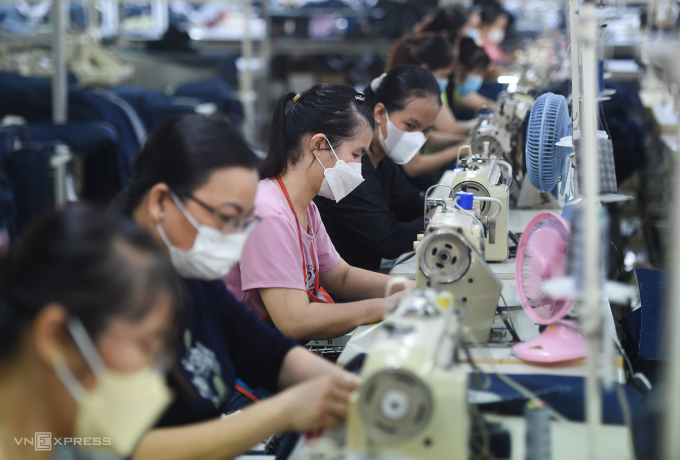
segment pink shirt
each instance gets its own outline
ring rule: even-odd
[[[260,181],[255,201],[255,212],[263,219],[248,237],[240,261],[224,279],[229,290],[261,319],[268,316],[267,310],[261,299],[258,288],[284,288],[314,291],[316,276],[312,255],[314,251],[320,272],[325,272],[336,266],[340,258],[327,234],[316,206],[312,201],[307,209],[308,232],[302,232],[302,236],[306,265],[306,277],[303,273],[297,222],[282,191],[269,179]]]
[[[486,53],[489,57],[492,62],[497,63],[501,63],[507,61],[507,56],[499,45],[492,42],[487,41],[483,41],[483,48]]]

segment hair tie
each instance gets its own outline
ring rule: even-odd
[[[355,96],[355,100],[359,101],[360,102],[364,102],[365,100],[365,94],[362,92],[357,92],[357,93]]]
[[[300,94],[296,94],[292,100],[293,104],[294,102],[295,104],[300,97]]]
[[[382,75],[376,78],[371,82],[370,87],[373,91],[375,94],[380,87],[383,81],[387,74],[383,73]]]

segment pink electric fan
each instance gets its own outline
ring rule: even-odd
[[[531,221],[521,236],[517,252],[516,265],[516,274],[518,293],[522,306],[529,317],[539,325],[549,325],[537,338],[513,346],[513,353],[522,360],[549,363],[584,358],[586,354],[586,339],[577,331],[578,325],[575,321],[562,320],[573,308],[573,300],[549,297],[543,292],[542,285],[547,280],[564,277],[567,271],[568,253],[568,245],[570,234],[570,223],[554,213],[546,212],[538,215]]]

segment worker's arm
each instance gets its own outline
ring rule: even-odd
[[[355,300],[377,298],[381,298],[385,296],[387,284],[392,278],[391,276],[366,270],[351,266],[341,258],[339,262],[332,270],[321,273],[320,280],[325,289],[347,300]],[[394,292],[401,291],[404,286],[395,286]],[[408,287],[414,287],[410,283]]]
[[[466,144],[467,140],[465,141],[436,153],[426,155],[419,153],[414,156],[408,163],[402,166],[403,170],[408,177],[417,177],[421,175],[435,171],[449,164],[457,159],[459,148]],[[468,149],[462,149],[460,157],[462,158],[468,153]]]
[[[148,433],[142,440],[133,456],[133,460],[227,460],[244,453],[273,434],[286,431],[304,431],[337,426],[345,420],[349,395],[356,387],[357,381],[343,375],[327,374],[293,387],[286,391],[244,409],[241,413],[226,419],[219,419],[178,427],[156,429]]]
[[[446,132],[438,131],[432,131],[428,136],[425,144],[425,148],[431,150],[438,151],[450,147],[463,141],[468,137],[462,134],[454,134]]]
[[[288,352],[283,362],[279,377],[279,388],[284,389],[305,381],[310,380],[323,375],[328,375],[333,376],[353,382],[358,383],[359,379],[353,374],[346,371],[327,360],[313,353],[302,347],[295,347]]]
[[[435,131],[462,135],[467,134],[474,125],[475,121],[474,120],[464,121],[460,121],[456,119],[451,109],[447,104],[441,108],[435,121]]]
[[[492,100],[481,95],[477,92],[469,94],[460,97],[458,104],[462,107],[472,110],[476,110],[485,108],[485,107],[491,110],[499,110],[499,107],[496,101]]]
[[[283,288],[267,288],[258,290],[272,320],[281,333],[296,340],[309,339],[327,339],[339,337],[351,331],[360,325],[378,321],[382,318],[385,308],[384,299],[376,299],[347,303],[339,305],[315,302],[310,302],[306,292],[302,290]]]
[[[502,75],[506,72],[505,68],[495,63],[490,63],[483,75],[485,81],[490,81],[494,82],[497,81],[498,77]]]
[[[386,302],[384,295],[389,276],[349,266],[344,260],[340,260],[331,270],[320,273],[320,284],[330,292],[347,300],[359,300],[341,304],[333,304],[310,302],[306,292],[301,290],[277,288],[260,289],[259,292],[273,322],[283,334],[296,340],[307,339],[327,339],[339,337],[362,325],[381,320],[384,314]],[[395,287],[395,291],[401,290],[401,287]]]

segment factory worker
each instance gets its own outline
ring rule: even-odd
[[[373,116],[364,95],[345,85],[319,84],[300,94],[288,93],[279,99],[271,121],[268,154],[260,168],[260,182],[254,205],[263,222],[252,232],[245,245],[241,261],[225,279],[229,289],[265,322],[271,323],[284,334],[297,340],[333,338],[341,336],[360,325],[381,320],[386,306],[384,295],[389,276],[354,268],[341,258],[327,234],[312,198],[319,196],[339,203],[364,181],[362,166],[373,135]],[[334,305],[331,294],[348,301],[340,305]]]
[[[171,400],[164,373],[166,369],[180,304],[176,276],[152,238],[131,221],[109,218],[102,210],[80,203],[67,205],[63,210],[42,215],[32,222],[2,262],[0,288],[0,456],[3,460],[56,458],[61,459],[109,459],[129,457],[146,431],[151,428]]]
[[[425,189],[434,184],[440,175],[439,170],[444,167],[453,163],[457,157],[459,147],[467,143],[468,139],[466,133],[474,126],[474,121],[460,122],[456,119],[450,107],[444,101],[435,122],[435,128],[426,141],[424,154],[419,152],[407,163],[402,166],[403,171],[420,189]],[[452,47],[448,40],[439,34],[428,32],[416,36],[406,35],[399,40],[393,49],[386,68],[386,72],[399,65],[417,65],[432,72],[437,80],[443,99],[454,66],[453,51]]]
[[[135,161],[133,177],[118,205],[154,236],[180,277],[185,296],[185,313],[181,323],[171,380],[178,396],[162,417],[157,427],[142,440],[132,459],[228,459],[240,454],[275,433],[289,430],[302,431],[334,426],[345,420],[348,394],[357,386],[354,376],[336,367],[264,325],[228,292],[221,279],[238,261],[245,241],[260,220],[254,212],[254,200],[258,186],[257,158],[231,124],[223,117],[192,114],[171,119],[151,133]],[[236,388],[236,375],[250,386],[281,393],[246,408],[230,418],[220,419],[221,414],[231,412],[230,399]]]
[[[483,0],[479,5],[481,9],[481,13],[480,38],[482,46],[493,63],[501,63],[506,62],[508,58],[500,46],[504,39],[509,20],[508,15],[503,8],[500,3],[495,0]]]
[[[478,93],[484,82],[484,75],[490,63],[489,58],[481,47],[477,46],[470,37],[463,37],[460,42],[460,52],[459,61],[454,65],[453,72],[454,77],[452,83],[446,88],[447,98],[454,110],[460,108],[476,111],[485,108],[497,111],[498,107],[497,102],[483,96]]]
[[[361,160],[364,182],[339,203],[319,196],[315,200],[329,235],[340,255],[351,265],[374,271],[379,270],[381,258],[392,259],[413,250],[413,244],[424,225],[424,194],[408,181],[398,165],[406,164],[418,153],[433,128],[441,105],[440,88],[431,72],[416,66],[400,66],[374,80],[365,91],[375,122],[375,128],[368,152]]]
[[[431,32],[436,33],[448,39],[452,46],[455,56],[458,56],[459,40],[470,32],[479,28],[480,20],[479,9],[475,7],[469,8],[462,5],[449,5],[444,7],[439,8],[434,15],[424,18],[417,26],[415,30],[417,33],[424,32]]]

